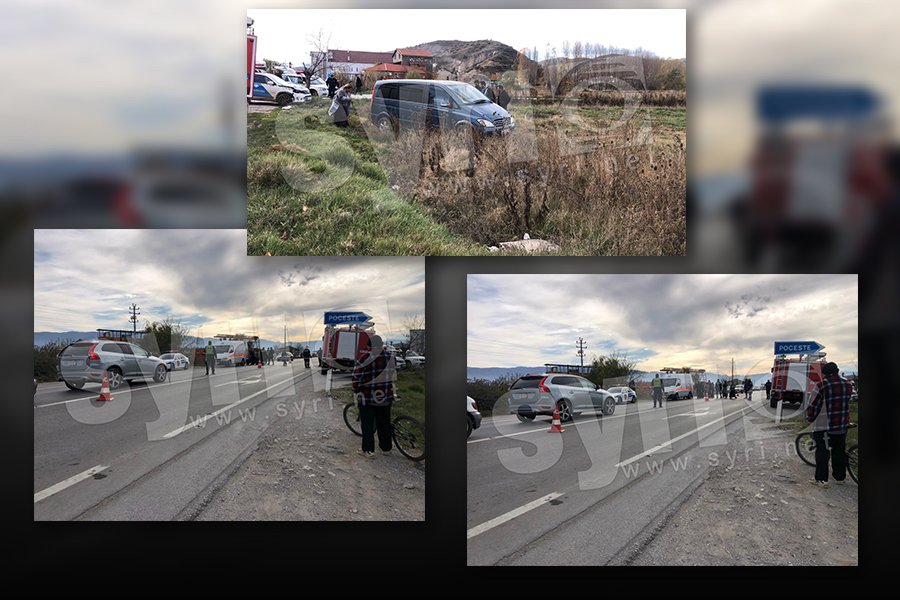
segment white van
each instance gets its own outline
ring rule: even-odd
[[[242,366],[249,363],[250,355],[248,345],[246,341],[240,340],[217,340],[214,344],[216,355],[217,365],[232,366]]]
[[[693,379],[691,373],[661,373],[660,375],[663,385],[663,397],[668,400],[683,399],[689,399],[693,398]]]

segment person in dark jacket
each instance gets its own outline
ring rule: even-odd
[[[498,84],[497,89],[496,99],[496,103],[506,110],[510,101],[510,97],[508,93],[505,89],[502,84]]]
[[[305,347],[302,353],[305,368],[310,368],[310,365],[311,353],[308,347]]]
[[[812,393],[806,412],[806,420],[813,424],[813,436],[815,443],[816,472],[812,483],[820,487],[828,487],[829,458],[831,460],[832,474],[836,484],[843,484],[846,476],[847,457],[845,451],[846,435],[849,424],[850,399],[853,391],[852,384],[846,379],[839,375],[839,369],[836,363],[828,362],[822,368],[823,379],[816,386]]]
[[[367,342],[367,349],[363,354],[352,376],[352,387],[359,409],[362,432],[362,447],[357,453],[368,458],[374,458],[375,433],[377,432],[379,446],[383,454],[389,453],[392,447],[391,436],[391,405],[394,399],[394,381],[396,377],[396,368],[394,358],[384,347],[382,337],[373,334]]]
[[[483,93],[491,102],[496,102],[496,97],[493,84],[487,86]]]
[[[328,87],[328,94],[329,98],[334,98],[335,93],[339,86],[339,82],[334,76],[333,74],[329,74],[328,78],[326,79],[326,83]]]
[[[356,81],[356,92],[360,94],[363,88],[363,82],[362,78],[358,75],[357,74]]]
[[[352,104],[350,93],[351,87],[349,83],[341,87],[337,92],[334,98],[333,104],[337,104],[337,108],[333,114],[332,117],[336,126],[341,127],[348,127],[349,123],[349,114]]]
[[[771,391],[772,385],[771,380],[767,380],[765,384],[765,386],[766,400],[770,400],[771,396]]]

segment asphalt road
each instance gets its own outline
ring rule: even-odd
[[[304,369],[300,360],[286,367],[279,364],[264,367],[218,368],[215,375],[206,376],[203,368],[172,373],[168,381],[159,384],[134,382],[113,392],[113,402],[96,402],[100,386],[89,384],[79,392],[70,391],[60,382],[40,384],[34,399],[34,520],[115,519],[161,520],[178,518],[182,510],[223,472],[231,467],[255,442],[274,418],[279,404],[290,403],[323,389],[324,379],[315,368]]]
[[[566,425],[564,434],[549,433],[549,418],[543,417],[525,425],[495,407],[498,417],[486,419],[467,441],[467,563],[471,565],[595,565],[622,562],[626,552],[632,552],[636,540],[653,528],[667,512],[673,511],[699,483],[727,440],[727,430],[747,421],[740,416],[767,410],[758,393],[753,401],[702,399],[674,401],[655,409],[649,400],[617,407],[614,415],[600,418],[587,412]]]

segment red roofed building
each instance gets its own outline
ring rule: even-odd
[[[405,78],[408,72],[417,73],[425,77],[427,72],[425,68],[420,66],[411,66],[389,63],[382,63],[367,68],[363,71],[367,74],[374,74],[377,79],[392,78]]]
[[[394,51],[392,58],[392,63],[407,66],[422,66],[428,71],[432,71],[433,54],[429,51],[411,48],[399,48]]]

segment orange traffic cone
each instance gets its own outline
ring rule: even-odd
[[[262,366],[261,356],[259,359],[258,365],[258,369],[261,369],[263,365]]]
[[[108,375],[107,371],[104,371],[104,375],[101,386],[100,394],[97,401],[110,401],[114,399],[111,395],[109,386]]]
[[[561,425],[559,413],[558,408],[554,410],[551,427],[549,432],[557,432],[561,433],[565,431],[565,430]]]

